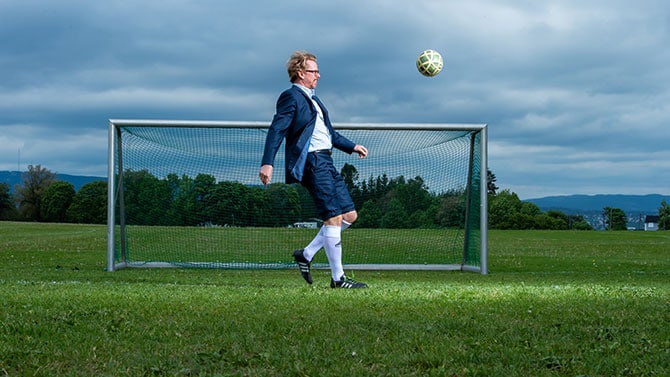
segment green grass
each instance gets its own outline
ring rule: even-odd
[[[368,290],[348,291],[327,289],[329,273],[321,269],[314,272],[315,284],[309,288],[294,270],[129,269],[105,273],[106,227],[100,226],[0,222],[0,376],[195,376],[199,375],[294,376],[664,376],[670,375],[670,233],[664,232],[491,231],[489,235],[490,275],[456,272],[433,272],[355,271],[356,278],[371,285]]]

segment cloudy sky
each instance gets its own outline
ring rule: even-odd
[[[586,194],[670,194],[670,2],[665,0],[519,1],[474,0],[462,1],[435,0],[391,1],[372,0],[312,1],[143,0],[65,1],[0,0],[0,170],[25,170],[29,164],[40,165],[60,174],[106,176],[107,130],[109,118],[228,120],[268,121],[272,118],[277,95],[289,85],[284,64],[292,51],[306,48],[317,55],[322,76],[317,90],[335,122],[398,122],[487,123],[489,132],[489,164],[501,189],[510,189],[524,199],[553,195]],[[445,70],[434,78],[425,78],[415,70],[415,56],[428,47],[439,51],[445,59]]]

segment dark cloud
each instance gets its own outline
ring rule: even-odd
[[[303,0],[287,2],[268,1],[87,1],[45,2],[3,1],[0,21],[0,169],[16,169],[19,149],[24,163],[40,164],[60,173],[106,175],[107,119],[113,118],[248,120],[271,120],[276,95],[288,85],[284,64],[293,49],[307,49],[317,54],[322,75],[318,90],[336,122],[468,122],[489,124],[490,164],[501,187],[509,188],[523,197],[580,193],[667,193],[670,179],[661,166],[669,157],[670,132],[665,126],[669,120],[670,5],[661,0],[570,2],[549,3],[532,1],[503,2],[487,0],[465,2],[421,1],[389,4],[381,1],[323,3]],[[413,60],[425,48],[439,49],[445,60],[445,70],[432,80],[417,74]]]

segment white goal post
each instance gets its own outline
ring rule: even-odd
[[[294,267],[290,252],[305,245],[315,235],[319,221],[310,210],[310,204],[300,186],[276,183],[263,187],[257,178],[263,146],[270,122],[110,119],[108,133],[108,194],[107,271],[130,267],[185,267],[270,269]],[[341,152],[334,152],[333,158],[348,184],[359,213],[359,220],[343,234],[345,269],[412,270],[460,270],[488,274],[487,163],[487,124],[357,123],[335,123],[335,129],[356,143],[366,145],[370,151],[368,158],[359,160]],[[283,150],[279,150],[275,164],[274,181],[283,181]],[[327,268],[326,258],[313,261],[313,268]]]

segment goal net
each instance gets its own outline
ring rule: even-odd
[[[298,184],[284,184],[284,152],[282,146],[275,161],[273,183],[263,186],[257,176],[269,123],[246,122],[136,120],[109,120],[108,213],[108,238],[107,267],[109,271],[126,267],[189,267],[251,269],[295,268],[291,251],[306,246],[322,226],[308,192]],[[358,221],[342,233],[344,269],[421,269],[466,270],[487,274],[487,244],[486,125],[474,124],[334,124],[336,130],[351,140],[368,148],[370,154],[364,159],[335,150],[333,154],[334,165],[342,174],[358,211]],[[328,261],[322,250],[312,261],[313,268],[328,268]]]

